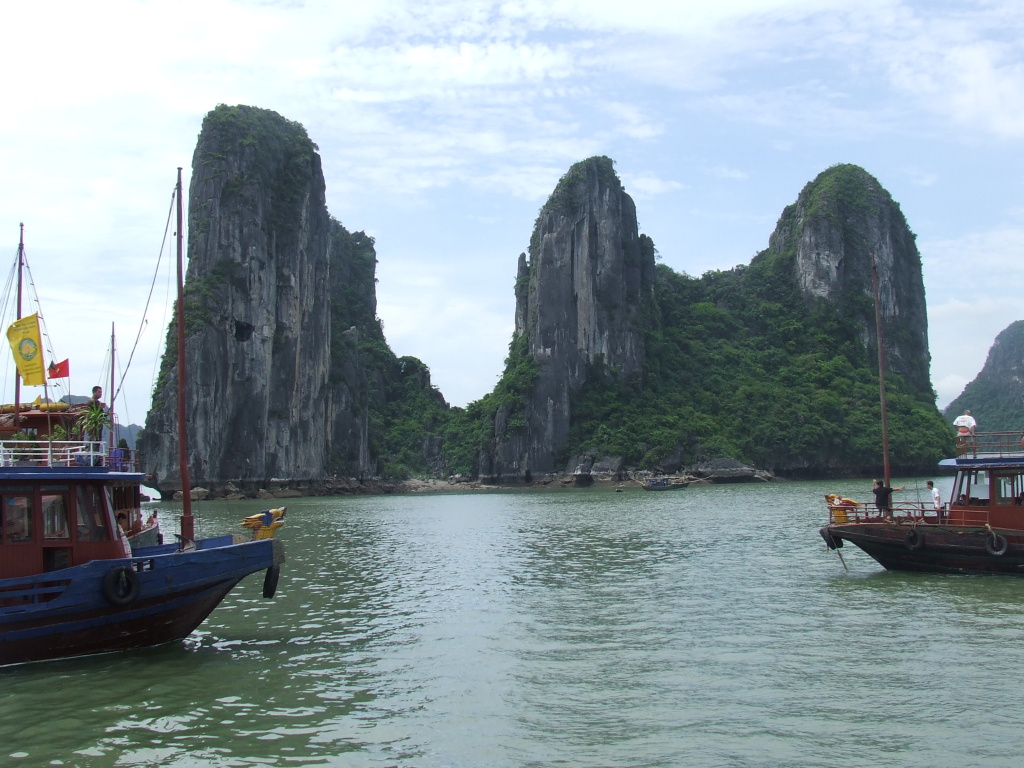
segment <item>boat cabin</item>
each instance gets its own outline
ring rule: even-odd
[[[939,465],[956,468],[956,472],[945,522],[956,525],[989,525],[995,528],[1024,529],[1024,453],[1021,449],[1018,436],[1014,451],[979,451],[979,455],[941,461]]]
[[[113,473],[106,467],[54,467],[38,468],[0,467],[0,579],[27,576],[82,564],[91,560],[130,556],[130,549],[115,515],[117,497],[126,500],[138,494],[143,475],[135,473]]]

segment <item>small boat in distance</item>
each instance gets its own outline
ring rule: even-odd
[[[176,544],[131,547],[116,516],[116,498],[120,493],[137,501],[145,475],[124,464],[115,463],[97,434],[79,435],[87,439],[55,441],[51,430],[44,440],[34,440],[31,451],[25,440],[0,440],[0,666],[140,648],[183,639],[197,628],[243,577],[265,570],[263,597],[273,598],[285,556],[283,542],[273,536],[283,522],[284,510],[270,510],[243,524],[253,532],[250,540],[240,534],[194,539],[187,466],[182,465],[183,497],[182,534]],[[185,353],[182,264],[182,189],[180,168],[176,188],[178,224],[178,356],[179,405],[183,403]],[[41,362],[43,351],[38,337],[20,342],[9,333],[20,376],[24,376],[22,346]],[[180,455],[185,456],[184,408],[179,409]],[[19,266],[24,256],[23,238],[18,250]]]
[[[677,490],[686,488],[689,484],[687,481],[677,480],[664,476],[657,476],[649,478],[642,483],[642,487],[646,490],[655,491]]]
[[[832,495],[826,497],[829,511],[829,524],[819,530],[829,549],[837,550],[846,541],[857,546],[889,570],[920,571],[946,573],[994,573],[1024,575],[1024,450],[1021,433],[977,433],[975,444],[958,445],[956,457],[942,460],[938,466],[955,469],[955,474],[950,496],[940,510],[935,510],[930,499],[924,503],[893,503],[891,516],[883,516],[867,505]]]

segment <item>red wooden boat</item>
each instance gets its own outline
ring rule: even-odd
[[[940,466],[954,469],[956,473],[950,497],[939,512],[929,504],[893,504],[892,516],[883,516],[867,505],[833,496],[827,498],[830,516],[829,523],[819,531],[830,549],[839,549],[845,541],[856,545],[887,569],[949,573],[996,573],[1024,575],[1024,452],[1021,433],[979,433],[971,444],[957,445],[957,457],[940,461]]]

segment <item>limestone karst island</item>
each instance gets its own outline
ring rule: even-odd
[[[953,435],[931,391],[926,310],[920,255],[900,207],[874,177],[855,165],[824,168],[782,212],[765,248],[747,264],[694,277],[658,264],[655,239],[638,231],[636,208],[607,157],[586,158],[566,170],[537,217],[526,254],[509,253],[510,290],[516,295],[515,324],[502,376],[493,391],[464,408],[449,407],[421,360],[392,353],[375,313],[376,243],[362,232],[349,230],[327,211],[320,156],[303,127],[269,110],[223,104],[206,115],[193,158],[189,195],[186,292],[187,408],[192,482],[216,495],[252,495],[267,488],[305,494],[342,493],[414,476],[520,485],[600,474],[621,478],[635,471],[713,473],[716,468],[747,468],[785,479],[876,474],[881,436],[872,259],[877,262],[893,469],[898,473],[932,472],[938,459],[953,453]],[[168,345],[139,447],[156,487],[167,496],[178,489],[174,345]]]

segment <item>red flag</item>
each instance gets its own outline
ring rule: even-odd
[[[64,361],[57,363],[51,362],[48,368],[48,379],[63,378],[69,378],[69,359],[65,359]]]

